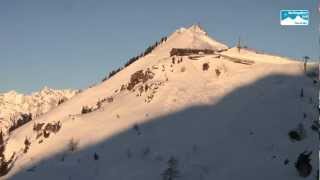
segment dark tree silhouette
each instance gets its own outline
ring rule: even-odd
[[[301,88],[300,95],[301,98],[305,97],[304,96],[304,90],[305,89]]]
[[[84,114],[92,112],[92,108],[90,108],[87,106],[83,106],[81,112],[81,114]]]
[[[152,52],[154,49],[162,43],[166,41],[167,39],[167,37],[166,36],[161,38],[160,42],[156,41],[153,45],[149,46],[143,53],[141,53],[138,55],[129,59],[124,65],[123,67],[119,68],[116,70],[112,70],[109,74],[109,75],[103,78],[102,81],[102,82],[105,81],[113,76],[119,72],[124,68],[130,65],[136,61],[140,58],[145,56]]]
[[[94,153],[94,160],[99,160],[99,155],[96,153]]]
[[[15,156],[15,153],[13,153],[9,161],[7,161],[4,154],[5,150],[5,144],[3,134],[1,130],[0,132],[0,177],[6,175],[9,171],[13,165],[13,160]]]
[[[172,64],[175,64],[175,57],[172,57]]]
[[[308,153],[306,151],[302,153],[301,153],[298,158],[295,164],[295,166],[301,177],[308,177],[311,173],[312,169],[312,165],[310,163],[311,159],[310,158],[311,153],[312,155],[312,151]]]
[[[31,143],[27,137],[26,137],[24,142],[25,148],[24,149],[24,153],[27,153],[31,144]]]
[[[241,41],[240,37],[239,37],[237,45],[238,52],[240,53],[241,47],[242,49],[241,45]]]
[[[202,71],[207,71],[209,68],[209,64],[208,63],[204,63],[202,69],[204,70]]]
[[[133,127],[133,128],[137,133],[137,135],[141,135],[141,131],[139,125],[137,124],[136,123]]]
[[[179,173],[180,174],[177,168],[178,164],[178,161],[173,157],[172,157],[168,160],[167,165],[168,163],[168,167],[162,174],[162,179],[165,180],[173,180],[179,177]]]
[[[296,131],[295,130],[291,130],[288,134],[288,135],[290,138],[291,139],[295,141],[301,141],[302,139],[301,135]]]
[[[31,121],[32,119],[32,114],[30,113],[28,114],[21,114],[21,116],[18,120],[14,121],[14,122],[12,126],[11,125],[9,129],[9,133],[10,133],[14,130]]]

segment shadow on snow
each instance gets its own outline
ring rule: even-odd
[[[300,179],[294,165],[299,153],[308,150],[313,150],[312,160],[313,170],[310,179],[314,179],[317,168],[317,134],[310,129],[313,120],[317,120],[317,89],[311,80],[304,76],[273,75],[237,89],[223,98],[216,104],[190,107],[175,113],[160,117],[146,123],[120,133],[98,144],[73,152],[62,152],[42,161],[15,174],[9,179],[18,179],[29,180],[38,179],[81,180],[94,179],[123,180],[162,179],[161,174],[167,166],[166,162],[172,156],[178,160],[178,168],[181,179],[217,179],[221,180],[244,179],[250,180],[291,179]],[[307,138],[300,142],[291,142],[288,136],[288,132],[300,123],[304,123],[307,133]],[[305,97],[300,98],[300,91],[303,86]],[[308,112],[308,118],[303,120],[303,113]],[[289,165],[284,165],[285,159],[289,159]],[[313,103],[305,99],[312,97]],[[137,133],[137,128],[142,134]]]

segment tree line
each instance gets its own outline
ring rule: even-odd
[[[156,41],[153,45],[149,46],[146,50],[138,55],[131,58],[124,64],[124,66],[117,69],[113,70],[104,78],[103,79],[102,81],[104,81],[110,78],[119,72],[124,68],[128,66],[136,61],[141,58],[149,54],[158,46],[167,40],[167,37],[165,36],[160,39],[160,41]]]

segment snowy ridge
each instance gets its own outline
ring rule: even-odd
[[[1,128],[3,132],[7,132],[7,131],[17,119],[21,118],[21,114],[27,114],[31,113],[33,119],[47,112],[58,105],[59,101],[61,103],[73,97],[77,92],[76,90],[56,90],[45,87],[38,92],[35,92],[29,95],[20,94],[15,91],[10,91],[6,93],[0,94],[0,116]]]
[[[200,26],[196,25],[193,25],[188,28],[181,28],[177,30],[170,36],[168,38],[166,42],[158,47],[159,52],[160,51],[164,51],[168,52],[169,50],[169,53],[172,48],[183,48],[202,49],[208,49],[220,51],[220,50],[224,50],[228,49],[228,46],[224,44],[219,42],[212,38],[208,36],[207,32],[204,31]]]
[[[186,180],[203,179],[218,179],[222,180],[239,179],[257,179],[262,180],[279,179],[301,180],[294,166],[294,164],[299,154],[306,150],[315,152],[311,155],[312,172],[306,179],[314,179],[317,167],[317,133],[310,128],[317,118],[317,102],[318,86],[313,83],[311,79],[303,74],[303,63],[247,51],[238,52],[210,38],[198,25],[177,30],[164,42],[147,55],[134,62],[106,81],[82,92],[73,98],[13,132],[7,143],[5,154],[7,159],[15,152],[17,158],[11,170],[4,178],[29,180],[52,179],[75,179],[79,180],[96,179],[128,179],[132,180],[151,179],[161,179],[167,167],[167,161],[172,157],[178,161],[177,169],[181,178]],[[186,48],[226,50],[220,54],[198,54],[187,56],[170,56],[171,48]],[[288,137],[289,131],[302,126],[306,134],[301,141],[295,142]],[[26,137],[31,142],[26,151],[25,141]],[[251,60],[250,64],[241,63],[242,59]],[[59,128],[45,128],[54,126],[58,122]],[[303,97],[299,96],[303,87]],[[224,58],[223,54],[234,59]],[[35,127],[42,124],[40,128]]]

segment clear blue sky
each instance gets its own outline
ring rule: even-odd
[[[109,71],[122,65],[131,57],[136,55],[161,37],[169,34],[179,27],[188,26],[194,23],[200,23],[212,37],[230,46],[234,46],[240,35],[243,41],[248,46],[268,52],[296,58],[300,58],[305,55],[318,59],[320,55],[320,48],[318,44],[320,16],[317,12],[317,0],[196,0],[192,1],[158,0],[115,0],[29,0],[25,1],[9,0],[1,0],[0,5],[0,92],[14,89],[20,92],[28,93],[39,89],[46,85],[55,88],[84,88],[102,79]],[[306,27],[280,27],[279,22],[279,13],[280,9],[308,9],[311,13],[311,24]]]

